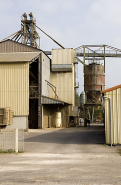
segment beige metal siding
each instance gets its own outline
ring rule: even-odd
[[[73,82],[72,84],[73,77],[71,72],[69,73],[51,73],[51,82],[55,87],[56,85],[56,92],[59,98],[59,100],[66,102],[70,104],[73,104],[73,98],[72,94],[73,92]],[[54,95],[53,91],[51,91],[51,97],[54,98],[55,98],[55,93]]]
[[[105,93],[105,96],[109,97],[110,99],[111,97],[111,111],[112,127],[112,144],[121,144],[121,88],[120,88],[113,90]],[[105,129],[106,139],[106,143],[110,143],[110,115],[109,100],[107,99],[105,99]]]
[[[52,51],[52,65],[57,65],[56,68],[58,65],[58,70],[60,65],[72,65],[72,71],[70,72],[55,72],[51,73],[51,82],[55,87],[56,85],[56,92],[59,98],[59,100],[63,101],[67,103],[75,105],[74,104],[74,87],[75,79],[74,75],[75,67],[73,63],[74,61],[74,50],[72,49],[55,49],[53,50]],[[52,90],[51,92],[51,97],[54,98],[55,96]]]
[[[29,46],[19,43],[9,40],[7,40],[0,43],[0,53],[4,53],[15,52],[38,52],[39,50],[35,48]]]
[[[52,64],[72,64],[74,60],[74,50],[72,49],[53,49],[52,52]]]
[[[43,52],[42,55],[42,95],[45,96],[50,97],[51,91],[51,89],[49,85],[46,84],[48,83],[44,80],[48,80],[46,81],[50,82],[50,60]]]
[[[39,56],[41,52],[16,52],[14,53],[0,53],[0,62],[29,62],[37,59]]]
[[[0,64],[0,108],[2,108],[11,107],[13,110],[14,116],[21,116],[28,115],[29,113],[29,63],[12,63],[10,64],[6,63],[4,64]]]

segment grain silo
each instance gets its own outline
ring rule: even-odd
[[[86,93],[86,103],[95,103],[95,104],[100,102],[99,98],[100,98],[101,91],[105,89],[105,79],[104,66],[99,64],[95,62],[91,63],[89,65],[85,65],[84,68],[84,90]]]

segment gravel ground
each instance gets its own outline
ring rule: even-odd
[[[1,159],[0,162],[0,185],[22,185],[20,184],[29,185],[33,184],[37,185],[41,184],[46,185],[76,185],[80,184],[85,185],[121,185],[121,157],[118,153],[118,150],[121,146],[115,146],[111,147],[104,144],[105,143],[104,132],[104,128],[100,125],[93,125],[87,128],[81,127],[76,128],[60,129],[31,130],[29,132],[25,132],[25,152],[17,154],[0,154]]]

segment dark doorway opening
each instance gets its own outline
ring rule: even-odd
[[[29,121],[29,129],[38,129],[38,60],[37,60],[33,62],[32,62],[29,67],[29,119],[28,117]]]
[[[38,99],[30,99],[29,104],[29,129],[38,129]]]

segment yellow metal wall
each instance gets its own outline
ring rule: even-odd
[[[14,116],[21,116],[28,115],[29,113],[29,63],[5,63],[1,63],[0,66],[0,108],[12,107],[13,111]]]
[[[59,99],[60,100],[66,102],[70,104],[73,104],[73,87],[74,89],[73,85],[72,80],[73,82],[73,77],[71,72],[69,73],[70,72],[66,73],[68,72],[64,73],[51,73],[51,82],[55,87],[56,85],[56,94],[58,95]],[[51,97],[54,98],[55,98],[55,95],[53,91],[51,91]]]
[[[48,83],[44,80],[48,80],[46,81],[50,82],[50,60],[43,52],[42,54],[42,95],[50,97],[50,95],[51,89],[49,85],[46,84]]]
[[[53,49],[52,52],[52,64],[72,64],[74,60],[74,50],[72,49]]]
[[[51,82],[56,88],[56,92],[59,98],[59,100],[66,102],[69,104],[73,104],[74,107],[75,101],[74,85],[75,83],[75,65],[73,64],[74,60],[74,50],[72,49],[55,49],[53,50],[52,51],[52,64],[60,65],[67,64],[72,64],[72,72],[52,72],[51,75]],[[51,97],[54,98],[55,98],[55,95],[51,89]]]
[[[110,98],[111,98],[111,111],[112,127],[112,144],[121,144],[121,88],[119,88],[114,90],[113,90],[109,92],[106,92],[105,95],[106,96]],[[110,113],[109,100],[107,99],[105,99],[105,127],[106,143],[108,143],[109,145],[110,141]]]

